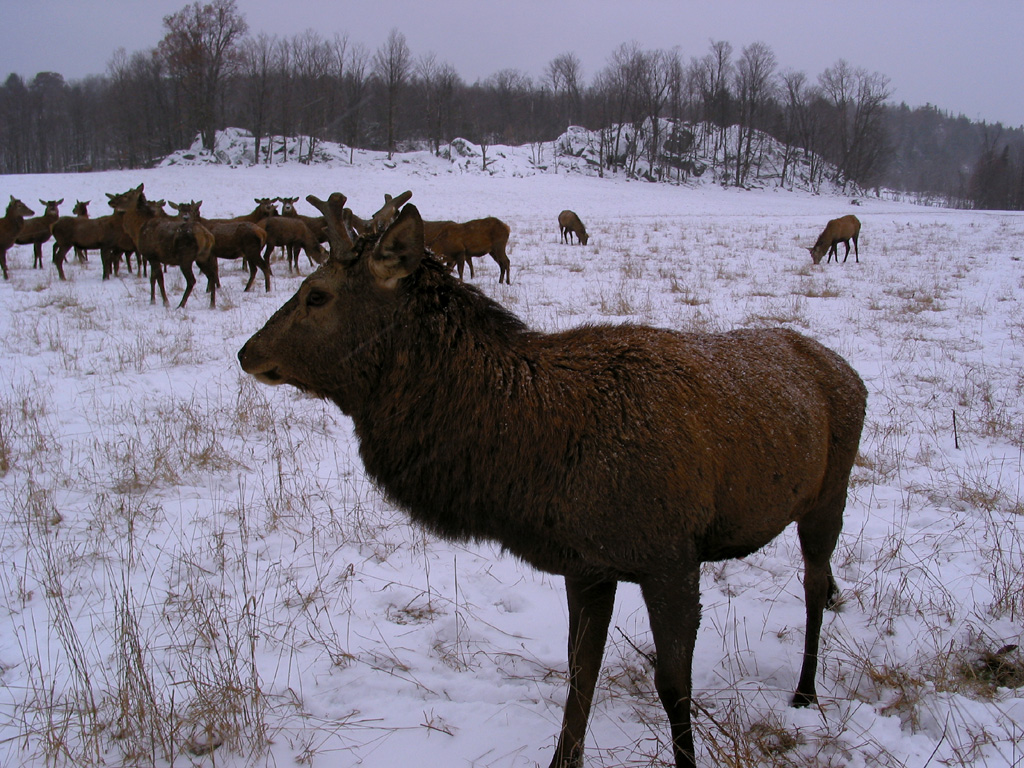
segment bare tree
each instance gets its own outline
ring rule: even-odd
[[[248,38],[242,48],[242,70],[247,86],[245,104],[255,142],[254,155],[254,163],[259,164],[261,155],[261,141],[267,130],[270,118],[270,111],[273,94],[273,81],[274,51],[277,45],[277,39],[262,33],[254,38]]]
[[[440,144],[448,135],[455,92],[461,81],[453,66],[449,62],[439,63],[435,53],[431,52],[420,57],[416,65],[416,72],[424,100],[428,140],[435,155],[440,154]]]
[[[691,70],[695,85],[701,97],[702,119],[713,126],[711,134],[714,143],[708,148],[706,134],[704,138],[705,152],[711,155],[713,163],[717,163],[718,154],[725,150],[725,130],[730,123],[731,111],[731,95],[728,85],[733,68],[731,44],[726,41],[712,41],[710,52],[700,59],[694,59],[691,64]]]
[[[194,136],[182,123],[180,106],[176,98],[177,90],[171,86],[163,57],[155,49],[134,52],[130,56],[122,49],[117,49],[108,65],[107,72],[109,84],[105,97],[105,111],[112,127],[114,163],[122,167],[137,167],[174,150]]]
[[[374,74],[385,87],[387,108],[387,143],[388,159],[392,158],[395,147],[395,116],[402,88],[406,83],[412,68],[412,56],[404,35],[394,27],[389,34],[387,41],[378,49],[373,58],[373,66]]]
[[[347,107],[344,123],[345,139],[350,149],[350,162],[355,148],[360,142],[363,109],[369,98],[370,53],[362,43],[356,43],[349,49],[347,70],[344,79],[344,85]]]
[[[342,127],[345,111],[345,97],[344,80],[347,65],[349,45],[348,34],[343,35],[336,33],[329,45],[329,71],[328,75],[330,84],[328,91],[326,112],[329,120],[328,130],[329,138],[342,142]]]
[[[545,80],[550,86],[553,92],[558,95],[561,109],[561,114],[566,126],[577,124],[581,118],[582,108],[583,74],[582,65],[575,53],[567,52],[555,57],[547,66],[545,73]]]
[[[831,158],[837,167],[838,181],[845,186],[851,179],[863,184],[869,184],[881,166],[887,151],[887,140],[881,120],[882,107],[891,94],[888,78],[878,73],[868,73],[864,68],[854,68],[841,58],[835,65],[826,69],[819,77],[819,84],[832,109],[831,133],[836,138],[831,150]]]
[[[529,76],[517,69],[507,68],[498,71],[486,79],[485,86],[493,98],[496,109],[492,116],[492,121],[482,121],[485,125],[489,123],[495,135],[508,144],[517,144],[520,140],[518,127],[521,123],[521,106],[527,97],[533,86]]]
[[[659,173],[657,166],[661,143],[661,119],[670,95],[670,90],[675,64],[678,60],[678,53],[674,51],[655,50],[641,53],[635,60],[636,81],[645,123],[649,123],[651,132],[647,145],[648,163],[651,174]]]
[[[324,87],[333,62],[333,52],[330,45],[315,30],[309,29],[291,39],[291,44],[295,78],[293,84],[298,104],[299,131],[308,143],[304,154],[300,145],[299,152],[301,162],[311,162],[319,137],[323,133],[327,123],[328,96]]]
[[[293,123],[295,116],[295,84],[296,76],[294,61],[294,50],[289,40],[278,40],[274,50],[275,94],[274,104],[276,115],[275,131],[281,138],[281,160],[287,162],[288,156],[288,137],[293,134]],[[272,157],[275,151],[271,142],[270,151]]]
[[[636,42],[620,45],[612,54],[609,62],[598,76],[596,87],[600,93],[608,119],[606,124],[614,126],[614,135],[609,135],[606,143],[608,150],[607,158],[613,168],[626,163],[632,173],[638,156],[638,146],[635,140],[622,147],[622,126],[628,122],[637,127],[642,119],[638,85],[638,69],[643,53]]]
[[[193,127],[200,132],[204,149],[213,150],[217,123],[217,111],[223,97],[223,89],[228,77],[236,69],[240,42],[247,30],[245,18],[238,11],[234,0],[214,0],[206,6],[196,2],[175,13],[164,17],[163,24],[167,31],[158,48],[167,62],[170,75],[177,80],[183,92],[185,105]]]
[[[758,118],[767,105],[768,100],[773,96],[776,59],[769,46],[762,42],[754,42],[744,48],[735,68],[734,82],[738,120],[735,185],[740,186],[746,182],[752,163],[752,141],[759,126]]]

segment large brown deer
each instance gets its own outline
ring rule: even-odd
[[[472,258],[489,254],[499,266],[499,283],[510,284],[510,263],[507,255],[506,248],[510,233],[508,225],[493,216],[461,223],[450,222],[439,228],[431,239],[426,242],[427,246],[450,267],[457,268],[459,279],[463,278],[464,266],[468,262],[470,270],[470,277],[474,277]]]
[[[425,253],[422,222],[414,206],[407,206],[383,236],[334,253],[237,353],[243,370],[267,384],[286,384],[332,401],[352,419],[366,471],[397,505],[435,534],[454,541],[491,540],[542,571],[565,576],[569,614],[569,692],[552,768],[580,768],[584,739],[618,581],[639,583],[648,609],[657,655],[655,684],[670,720],[676,766],[695,766],[690,716],[692,659],[700,616],[699,583],[701,562],[742,557],[762,547],[795,521],[803,554],[806,625],[802,667],[793,703],[813,703],[822,616],[837,594],[829,562],[842,526],[850,471],[857,453],[867,394],[860,377],[841,357],[813,340],[787,329],[743,330],[719,334],[682,333],[636,325],[591,325],[552,334],[536,332],[483,293],[456,279]]]
[[[23,226],[26,216],[33,216],[34,212],[25,205],[22,201],[11,196],[4,216],[0,221],[0,269],[6,281],[9,277],[6,254],[8,250],[14,243]]]
[[[855,260],[859,264],[859,257],[858,240],[861,227],[861,223],[856,216],[851,214],[829,221],[813,247],[808,248],[814,264],[819,264],[827,250],[828,256],[826,263],[831,262],[833,254],[838,264],[838,257],[837,246],[841,241],[846,247],[843,263],[847,260],[850,250],[850,239],[854,242]]]
[[[568,244],[572,244],[572,237],[574,234],[581,245],[587,245],[589,237],[586,231],[584,224],[576,213],[570,210],[563,210],[558,216],[558,220],[562,241]]]
[[[63,198],[59,200],[39,201],[45,208],[41,216],[25,220],[21,229],[15,241],[16,244],[33,246],[33,268],[42,268],[42,244],[51,238],[51,226],[59,217],[59,205],[63,202]]]
[[[186,287],[178,308],[184,308],[196,282],[192,267],[194,262],[207,278],[207,291],[210,295],[210,307],[214,309],[218,278],[217,259],[212,253],[214,238],[208,230],[195,220],[182,220],[160,217],[147,202],[144,193],[144,184],[110,198],[111,207],[124,212],[123,226],[135,243],[137,251],[149,264],[151,291],[151,303],[155,303],[155,291],[158,284],[164,304],[168,303],[161,264],[179,266],[186,281]]]

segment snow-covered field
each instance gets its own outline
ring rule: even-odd
[[[431,538],[384,502],[363,474],[349,422],[335,407],[286,388],[264,388],[239,371],[235,353],[300,284],[275,260],[272,292],[242,293],[246,274],[223,262],[217,308],[209,310],[202,277],[185,311],[174,309],[184,284],[176,269],[167,274],[171,306],[150,305],[148,281],[130,274],[103,283],[97,253],[60,283],[52,266],[33,271],[29,246],[9,251],[11,279],[0,285],[0,759],[3,764],[546,766],[559,728],[565,685],[566,614],[562,584],[487,546],[454,546]],[[694,680],[698,759],[700,765],[873,766],[1024,766],[1024,668],[1016,645],[1024,632],[1024,502],[1021,480],[1024,435],[1024,215],[964,212],[803,193],[683,187],[551,173],[520,177],[461,172],[457,164],[397,161],[242,168],[173,166],[147,171],[3,177],[0,191],[38,208],[38,199],[91,200],[93,215],[105,213],[105,195],[144,182],[150,198],[202,199],[205,216],[247,213],[256,197],[346,194],[355,213],[368,217],[388,194],[409,189],[426,219],[497,215],[511,225],[512,286],[499,286],[494,261],[477,259],[475,283],[540,330],[628,320],[692,330],[784,325],[811,335],[844,355],[864,377],[870,393],[866,425],[834,568],[845,601],[824,625],[817,709],[788,708],[800,662],[804,616],[799,548],[793,530],[746,560],[706,565]],[[670,764],[667,725],[650,676],[651,637],[638,589],[621,587],[588,739],[587,766]],[[863,221],[860,263],[813,265],[806,250],[828,218],[852,212]],[[580,213],[592,236],[587,248],[560,244],[555,216],[567,206]]]

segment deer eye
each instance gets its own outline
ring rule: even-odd
[[[309,292],[306,299],[307,306],[318,307],[325,305],[329,299],[329,294],[323,291],[314,289]]]

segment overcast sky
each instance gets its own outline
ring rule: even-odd
[[[338,32],[374,51],[394,26],[404,33],[414,57],[434,51],[439,61],[449,61],[470,84],[508,66],[540,78],[547,63],[560,53],[573,51],[582,61],[587,84],[620,43],[635,41],[647,49],[678,47],[684,61],[707,52],[710,39],[730,41],[737,55],[746,44],[760,40],[772,47],[781,69],[804,70],[812,79],[840,59],[890,77],[894,101],[916,106],[928,103],[972,119],[1024,126],[1024,0],[635,0],[535,0],[499,2],[480,0],[237,0],[251,31],[286,37],[312,28],[328,39]],[[0,50],[0,77],[15,71],[28,79],[40,71],[57,71],[70,80],[104,72],[113,52],[122,46],[129,53],[153,48],[164,34],[163,17],[188,5],[184,0],[0,0],[5,35]]]

